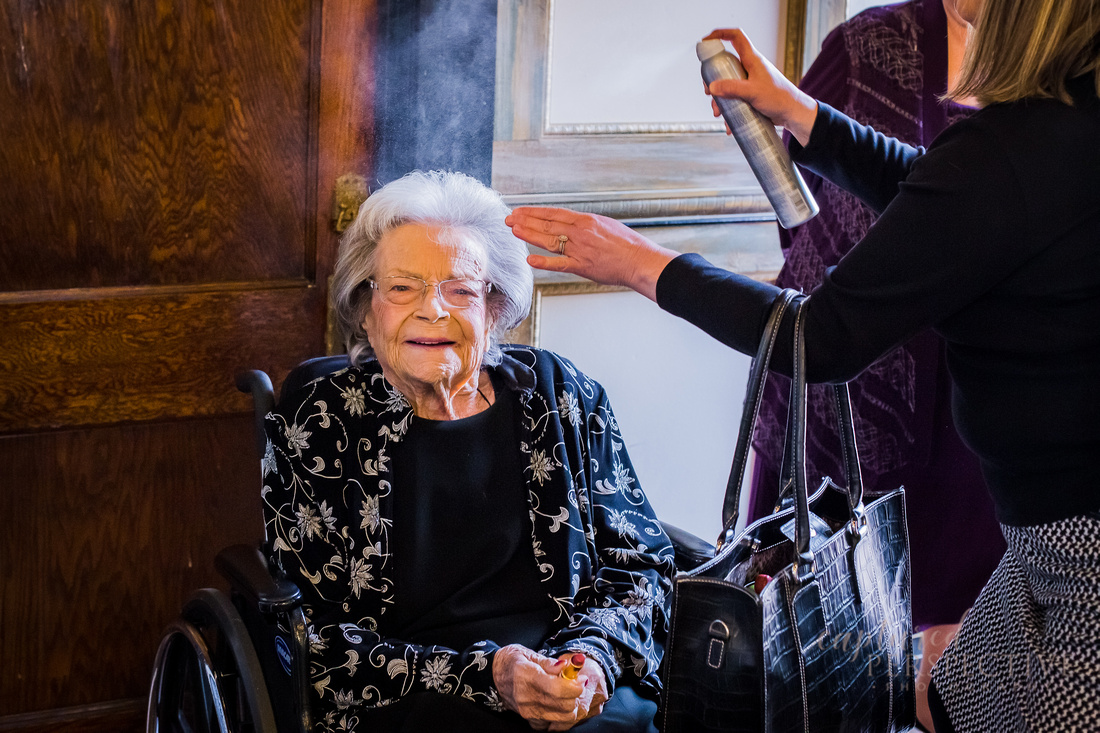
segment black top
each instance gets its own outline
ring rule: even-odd
[[[1011,525],[1036,525],[1100,509],[1095,460],[1100,454],[1100,105],[1089,77],[1071,82],[1075,105],[1036,99],[990,106],[945,130],[926,151],[888,139],[821,103],[808,146],[790,145],[794,160],[851,191],[882,214],[873,227],[812,293],[806,310],[807,372],[812,382],[848,380],[927,325],[945,337],[953,386],[953,412],[960,434],[979,457],[1001,522]],[[754,352],[777,288],[712,267],[697,255],[683,255],[666,267],[657,284],[657,303],[745,354]],[[775,368],[790,373],[790,323],[788,318],[775,357]]]
[[[548,635],[557,610],[540,581],[531,540],[532,533],[516,425],[517,411],[515,392],[500,387],[494,405],[471,417],[450,421],[436,421],[413,417],[404,440],[393,447],[394,521],[391,535],[396,593],[389,628],[402,640],[464,649],[479,641],[490,640],[500,645],[519,643],[536,650]]]

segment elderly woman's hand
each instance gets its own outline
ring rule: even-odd
[[[560,676],[569,654],[557,660],[544,656],[517,644],[501,647],[495,654],[493,665],[493,678],[507,708],[519,714],[536,730],[566,731],[580,721],[599,713],[607,699],[605,682],[602,671],[597,664],[588,659],[575,681]]]
[[[584,689],[578,701],[578,713],[577,722],[593,717],[601,713],[604,705],[608,700],[606,679],[602,667],[590,658],[586,658],[585,663],[578,673],[577,680],[584,682]],[[559,662],[568,660],[574,654],[566,653],[559,658]],[[572,726],[558,727],[550,725],[550,731],[565,730]]]
[[[656,301],[656,283],[663,269],[678,253],[659,246],[616,220],[602,216],[549,207],[518,207],[504,220],[518,238],[559,256],[530,255],[527,262],[533,267],[552,271],[573,273],[602,284],[626,286]]]
[[[802,145],[807,145],[817,112],[817,102],[784,76],[772,63],[758,53],[747,36],[739,29],[716,29],[703,40],[720,39],[729,41],[739,57],[747,78],[743,80],[716,80],[709,85],[709,95],[726,98],[742,99],[770,119],[774,124],[785,127]],[[718,107],[712,102],[715,117],[719,115]]]

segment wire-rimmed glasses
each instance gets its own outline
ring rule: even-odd
[[[468,278],[452,279],[431,283],[421,278],[409,276],[389,276],[367,281],[372,289],[376,290],[385,301],[394,305],[408,305],[421,299],[429,286],[434,287],[442,302],[449,307],[463,309],[481,304],[492,288],[492,284],[486,280]]]

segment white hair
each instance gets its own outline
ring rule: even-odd
[[[463,238],[481,243],[487,252],[486,277],[492,286],[487,298],[488,312],[493,323],[483,364],[491,366],[501,362],[500,338],[527,317],[532,299],[533,273],[526,261],[527,248],[503,222],[510,211],[498,193],[466,174],[448,171],[414,171],[370,194],[343,237],[332,283],[332,304],[352,363],[358,365],[373,357],[374,352],[362,324],[373,294],[366,281],[373,277],[378,243],[386,233],[405,224],[414,223],[441,226],[443,236]]]

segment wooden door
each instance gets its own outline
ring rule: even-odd
[[[375,12],[372,0],[101,0],[11,0],[0,4],[0,518],[0,730],[139,730],[158,637],[194,588],[220,584],[211,560],[222,545],[259,540],[262,531],[249,399],[234,390],[233,374],[244,367],[263,368],[278,381],[295,362],[324,351],[327,287],[337,239],[331,228],[332,182],[343,173],[369,173],[372,26]]]

